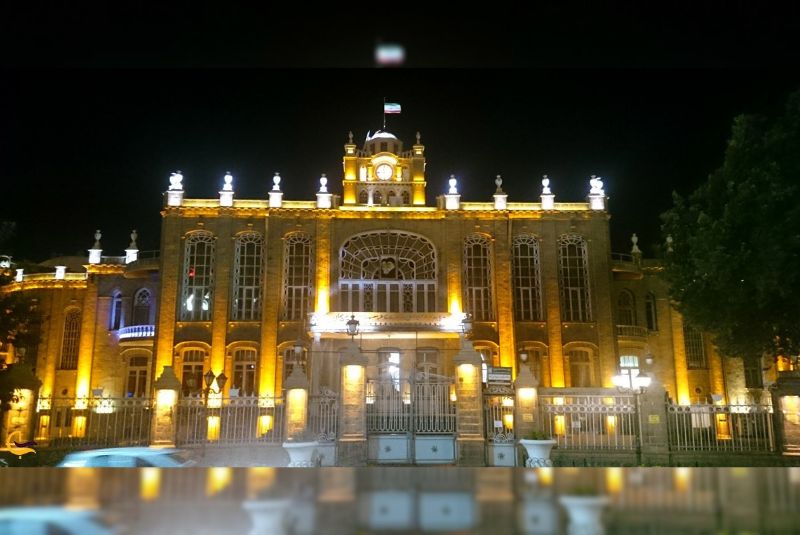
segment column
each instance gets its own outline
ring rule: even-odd
[[[74,436],[82,438],[85,434],[86,428],[88,404],[91,388],[91,378],[95,331],[98,313],[100,307],[98,301],[97,274],[93,274],[90,266],[87,282],[87,288],[82,308],[81,324],[75,393],[76,398],[74,407],[72,432]],[[103,312],[107,314],[107,301]]]
[[[565,384],[562,332],[561,325],[560,291],[559,287],[557,259],[558,250],[557,239],[555,229],[551,224],[545,237],[540,241],[540,255],[542,279],[543,300],[546,307],[545,316],[548,341],[548,350],[550,369],[550,387],[563,388]]]
[[[230,218],[220,218],[220,224],[217,228],[217,233],[215,252],[214,295],[211,322],[211,347],[209,363],[209,367],[215,376],[223,372],[225,363],[227,326],[230,304],[229,298],[234,249],[234,240],[232,236],[231,222]],[[211,393],[212,397],[221,397],[225,394],[221,392],[217,394]]]
[[[264,262],[264,271],[262,279],[262,308],[258,387],[259,397],[268,398],[279,396],[281,392],[276,392],[276,375],[281,370],[276,370],[277,356],[277,335],[278,317],[280,308],[281,284],[272,281],[282,281],[282,254],[283,242],[279,236],[274,237],[269,234],[269,219],[265,217],[263,230],[265,238],[264,253],[266,259],[272,259]],[[260,416],[259,433],[262,434],[272,427],[271,416],[265,413]],[[265,398],[261,403],[265,405],[269,402]]]
[[[154,377],[159,377],[165,366],[171,366],[173,362],[175,329],[177,304],[180,294],[181,259],[184,240],[181,234],[179,212],[174,208],[165,208],[165,214],[162,221],[160,253],[160,286],[159,290],[154,348],[155,352],[155,365],[152,372]]]
[[[681,405],[689,405],[691,402],[688,379],[688,367],[685,350],[685,342],[683,332],[683,322],[681,314],[674,309],[670,307],[670,318],[673,341],[676,390],[677,402]]]
[[[176,434],[175,410],[181,385],[175,374],[172,365],[164,366],[160,375],[155,381],[153,386],[156,400],[152,418],[150,445],[157,446],[174,447]]]
[[[459,466],[485,466],[484,456],[485,441],[483,433],[483,407],[481,373],[481,357],[474,349],[470,341],[462,341],[462,348],[453,360],[456,368],[456,403],[457,461]]]
[[[500,366],[512,368],[512,377],[516,377],[516,357],[513,302],[513,286],[511,260],[511,228],[510,221],[507,221],[506,229],[502,231],[496,228],[494,245],[496,306],[497,316],[497,326],[499,338]]]

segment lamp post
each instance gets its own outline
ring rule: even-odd
[[[462,331],[465,337],[469,337],[472,333],[473,327],[473,319],[471,313],[465,313],[461,323]]]
[[[346,322],[346,326],[347,332],[351,337],[351,341],[354,341],[354,337],[359,334],[360,328],[360,321],[355,318],[354,314],[351,314],[351,318]]]

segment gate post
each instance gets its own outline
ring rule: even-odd
[[[174,447],[176,438],[176,423],[175,412],[178,393],[181,388],[181,384],[174,373],[172,366],[164,366],[162,373],[154,382],[155,398],[155,405],[152,417],[152,428],[150,444],[154,446]]]
[[[483,432],[483,417],[481,371],[481,357],[474,349],[472,342],[462,339],[462,348],[453,358],[456,369],[456,402],[457,460],[458,466],[485,466],[484,456],[485,440]]]
[[[639,432],[641,465],[670,466],[669,441],[667,416],[667,398],[665,389],[659,381],[653,379],[650,386],[641,393],[634,394],[638,400],[637,407],[639,422]]]
[[[800,451],[800,371],[785,371],[779,373],[776,381],[770,388],[770,394],[772,399],[773,415],[773,425],[775,433],[775,442],[776,452],[780,455],[797,455]]]
[[[530,367],[526,365],[519,366],[518,374],[514,384],[516,393],[515,402],[515,406],[516,412],[514,422],[515,438],[520,439],[524,439],[533,431],[536,425],[534,416],[536,407],[536,398],[538,382],[531,372]]]
[[[366,370],[367,360],[353,340],[340,358],[341,376],[341,401],[340,420],[337,453],[337,466],[366,466],[367,452],[366,415]]]

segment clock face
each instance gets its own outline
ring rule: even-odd
[[[389,180],[392,176],[392,169],[390,165],[386,164],[380,164],[376,169],[376,175],[378,179],[383,180]]]

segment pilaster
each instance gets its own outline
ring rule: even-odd
[[[548,343],[548,350],[550,369],[550,386],[556,388],[563,388],[565,384],[560,293],[558,278],[557,253],[557,234],[555,224],[545,226],[546,234],[540,241],[541,269],[543,296]]]

